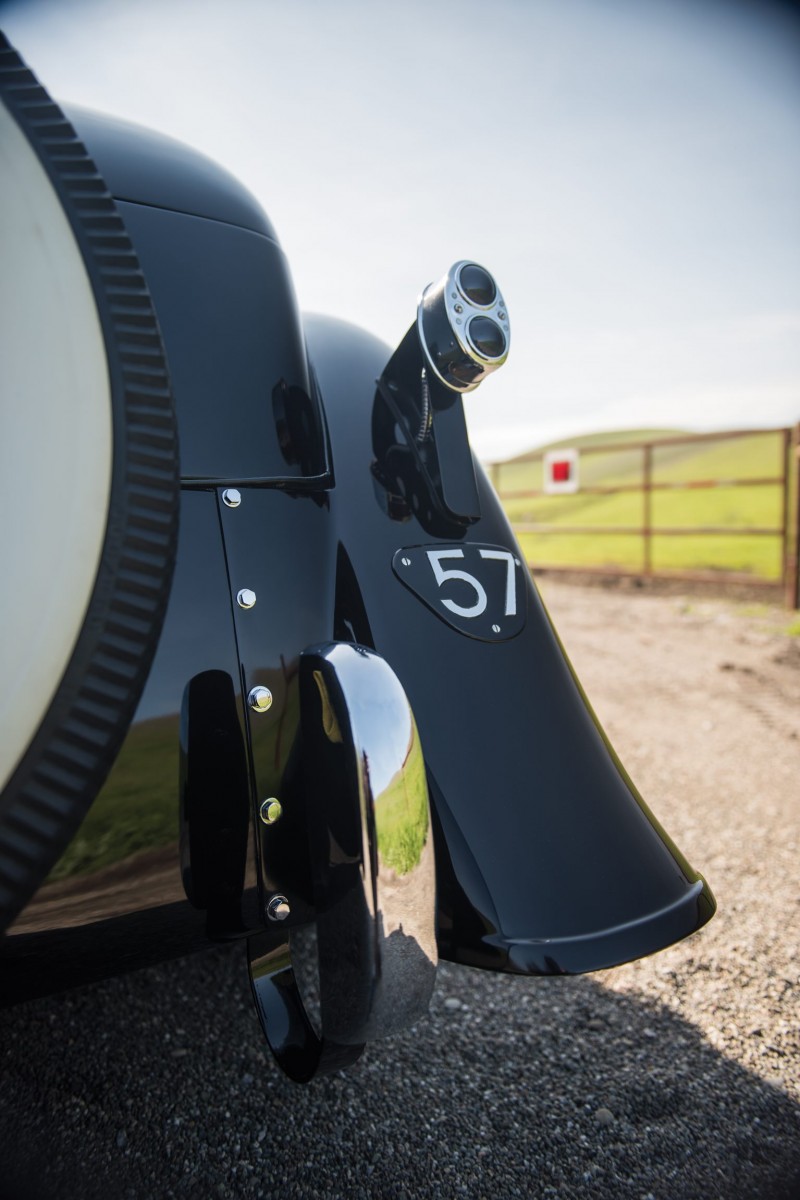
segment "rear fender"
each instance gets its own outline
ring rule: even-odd
[[[436,837],[439,950],[443,957],[477,966],[520,973],[563,974],[603,968],[650,953],[691,933],[711,917],[715,902],[704,880],[692,869],[652,815],[611,747],[578,681],[530,575],[500,503],[480,466],[475,462],[480,515],[468,525],[433,526],[422,505],[392,508],[377,470],[372,414],[382,400],[375,387],[392,352],[375,338],[338,322],[313,317],[306,322],[309,351],[324,399],[337,478],[331,511],[339,544],[336,626],[383,656],[400,678],[415,714],[426,762]]]

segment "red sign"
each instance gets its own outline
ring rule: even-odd
[[[573,493],[577,492],[579,488],[579,451],[575,448],[559,448],[561,449],[545,452],[543,460],[543,489],[546,494]]]

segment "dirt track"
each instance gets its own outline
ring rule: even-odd
[[[800,637],[786,634],[793,617],[778,607],[698,598],[567,587],[547,581],[542,590],[586,690],[617,751],[654,811],[694,866],[707,875],[720,907],[710,926],[688,944],[604,976],[603,985],[620,993],[644,988],[701,1027],[709,1042],[763,1079],[772,1082],[800,1101],[800,945]]]
[[[3,1061],[0,1101],[0,1174],[9,1195],[127,1197],[475,1197],[572,1197],[587,1200],[795,1200],[800,1194],[800,1104],[798,843],[800,839],[800,638],[786,635],[787,613],[718,601],[560,585],[546,580],[543,592],[582,681],[619,754],[658,817],[715,891],[721,909],[710,926],[688,941],[651,959],[593,977],[559,980],[523,980],[442,966],[429,1020],[398,1039],[372,1047],[353,1071],[300,1090],[279,1077],[261,1043],[249,999],[241,947],[233,947],[0,1015]]]

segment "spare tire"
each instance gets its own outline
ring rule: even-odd
[[[164,617],[174,563],[179,511],[179,468],[175,416],[164,349],[153,305],[134,249],[112,197],[71,124],[0,33],[0,263],[0,511],[3,515],[0,550],[0,932],[6,928],[46,877],[75,832],[106,777],[130,723],[149,672]]]

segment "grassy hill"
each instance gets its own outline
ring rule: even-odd
[[[597,566],[638,571],[643,562],[643,542],[638,535],[603,533],[570,534],[569,526],[642,526],[645,496],[636,490],[603,496],[582,491],[573,496],[523,496],[515,493],[542,489],[542,455],[548,450],[570,446],[593,452],[581,454],[580,475],[582,487],[623,487],[641,484],[643,455],[639,443],[680,436],[683,431],[640,429],[593,434],[549,444],[495,466],[493,475],[512,523],[545,523],[560,526],[557,532],[520,534],[520,542],[531,564],[545,566]],[[778,580],[781,572],[781,538],[739,533],[719,535],[692,534],[692,529],[706,525],[742,530],[749,526],[777,528],[781,523],[782,493],[779,483],[769,485],[723,486],[699,490],[656,490],[652,493],[653,561],[654,570],[704,570],[745,572],[764,579]],[[653,484],[675,484],[709,480],[747,480],[781,475],[783,444],[780,432],[753,433],[733,440],[656,445],[653,452]],[[685,527],[685,536],[658,535],[658,527]],[[604,444],[618,447],[602,452]]]

